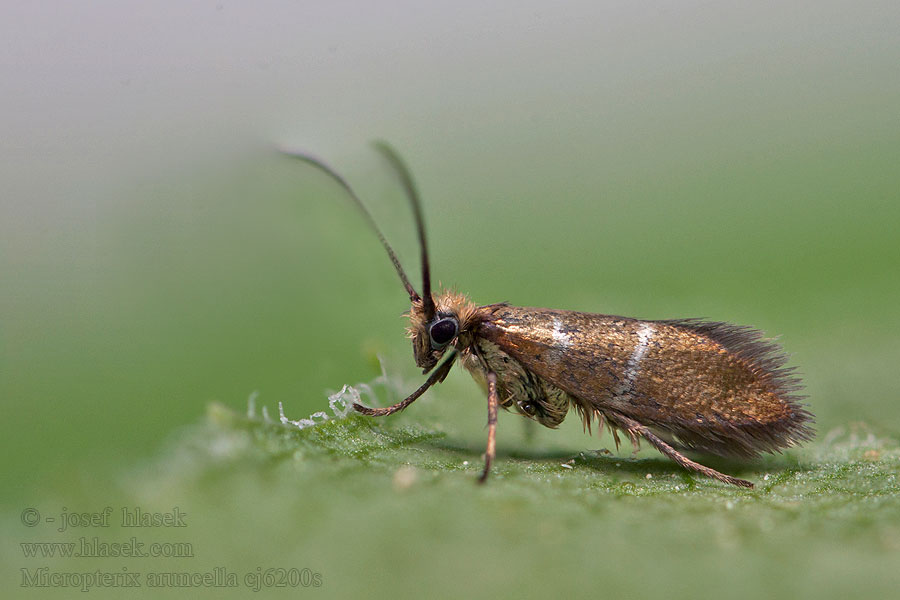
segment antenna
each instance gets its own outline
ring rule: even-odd
[[[374,146],[389,162],[398,176],[412,207],[419,238],[422,270],[422,295],[423,309],[426,322],[430,322],[434,318],[436,311],[430,288],[430,271],[424,223],[421,208],[421,202],[411,174],[409,170],[397,152],[386,142],[380,140],[373,143]]]
[[[310,154],[282,149],[281,152],[286,155],[303,161],[317,168],[327,174],[345,190],[358,207],[384,247],[400,278],[410,298],[414,302],[422,299],[412,286],[393,249],[387,241],[371,214],[346,180],[325,162]],[[419,232],[420,241],[422,245],[423,260],[427,260],[424,244],[424,233],[420,214],[418,210],[417,200],[413,200]],[[426,306],[431,305],[431,314],[428,320],[432,319],[434,312],[434,305],[430,293],[427,275],[427,261],[425,264]]]

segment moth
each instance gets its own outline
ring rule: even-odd
[[[478,305],[462,294],[446,290],[432,294],[426,235],[419,194],[408,168],[394,149],[382,141],[374,145],[394,170],[410,202],[417,230],[422,270],[422,294],[413,288],[394,251],[357,194],[340,174],[318,158],[305,153],[285,152],[325,172],[347,192],[375,232],[397,272],[411,302],[407,332],[412,341],[415,362],[429,378],[402,402],[381,409],[354,404],[354,410],[369,416],[387,416],[405,409],[434,385],[443,381],[458,361],[487,391],[488,429],[484,466],[478,482],[486,481],[495,457],[498,407],[510,410],[549,428],[557,428],[572,409],[579,415],[587,432],[607,426],[619,447],[619,430],[627,434],[636,450],[641,437],[682,467],[726,483],[749,488],[754,484],[722,473],[688,458],[683,452],[692,451],[727,457],[753,458],[764,452],[777,452],[813,437],[812,416],[800,402],[802,385],[779,345],[752,327],[696,319],[652,320],[542,308],[522,308],[503,303]]]

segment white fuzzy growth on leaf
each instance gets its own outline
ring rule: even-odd
[[[259,394],[259,391],[255,391],[250,394],[248,400],[247,418],[255,418],[256,406],[256,400]]]
[[[285,415],[283,403],[279,401],[278,405],[280,422],[284,425],[297,427],[299,429],[303,429],[317,425],[331,420],[342,419],[346,417],[353,409],[353,404],[360,401],[360,393],[353,386],[345,385],[340,391],[328,396],[329,406],[332,416],[323,411],[318,411],[306,418],[294,420],[290,419]]]
[[[328,395],[328,403],[331,414],[323,411],[318,411],[305,418],[293,420],[286,416],[282,402],[278,402],[279,420],[282,425],[295,427],[303,429],[329,421],[343,419],[353,412],[353,404],[363,404],[361,396],[366,394],[374,404],[378,404],[378,397],[373,388],[376,385],[384,386],[388,391],[401,388],[401,381],[394,381],[389,378],[384,367],[383,361],[379,358],[381,365],[381,374],[369,383],[359,383],[354,386],[345,384],[340,391]],[[257,420],[256,401],[259,395],[259,391],[253,391],[248,399],[247,417],[252,420]],[[264,404],[261,410],[261,419],[266,423],[273,423]]]

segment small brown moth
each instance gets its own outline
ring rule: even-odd
[[[687,458],[681,451],[698,451],[723,456],[753,458],[764,452],[775,452],[813,437],[812,416],[800,403],[801,382],[785,364],[787,359],[780,346],[752,327],[692,319],[647,321],[624,317],[539,308],[519,308],[504,303],[477,305],[464,295],[447,290],[432,296],[426,237],[419,197],[409,170],[391,147],[381,141],[374,145],[395,170],[411,204],[417,228],[422,262],[422,295],[413,288],[396,255],[358,196],[342,176],[316,157],[301,153],[290,154],[324,171],[347,191],[377,234],[412,301],[407,332],[412,341],[416,364],[431,376],[410,396],[389,408],[369,408],[355,403],[354,409],[365,415],[386,416],[405,409],[435,383],[442,382],[457,359],[488,392],[488,440],[480,482],[485,482],[494,459],[498,405],[555,429],[574,407],[588,432],[595,420],[599,431],[606,424],[619,447],[618,429],[625,431],[636,448],[641,437],[681,466],[729,484],[753,488],[753,483],[721,473]]]

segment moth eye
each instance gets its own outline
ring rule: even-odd
[[[432,348],[437,349],[447,345],[456,335],[458,331],[458,324],[455,318],[444,318],[431,325],[429,332]]]

